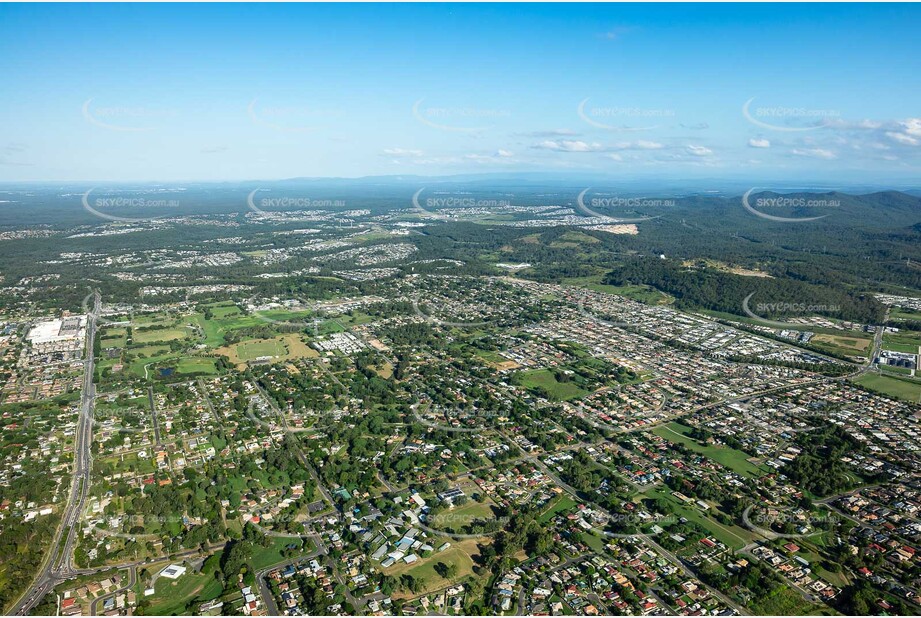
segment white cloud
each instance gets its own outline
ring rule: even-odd
[[[796,148],[791,151],[793,155],[812,158],[829,160],[837,158],[837,155],[833,152],[829,150],[820,148],[814,148],[800,149]]]
[[[896,142],[904,145],[915,146],[921,144],[921,139],[916,138],[909,134],[891,131],[886,132],[886,136]]]
[[[383,155],[402,157],[407,156],[422,156],[424,153],[420,150],[397,148],[390,148],[383,151]]]
[[[595,143],[589,143],[579,140],[546,140],[534,146],[534,148],[550,150],[562,152],[592,152],[602,150],[601,144]]]
[[[748,146],[754,148],[770,148],[771,144],[769,140],[765,138],[752,138],[748,140]]]
[[[623,161],[623,157],[619,154],[615,153],[609,153],[605,155],[605,156],[610,159],[618,162]]]
[[[687,148],[689,154],[696,156],[708,156],[713,154],[712,150],[703,146],[693,145],[688,145]]]
[[[647,140],[638,140],[634,142],[621,142],[613,145],[613,148],[619,150],[652,150],[665,148],[663,144]]]
[[[917,137],[921,137],[921,118],[911,118],[899,123],[903,128],[904,132],[910,135]]]
[[[513,153],[507,150],[501,149],[499,149],[496,154],[496,156],[505,158],[514,156],[513,155]]]

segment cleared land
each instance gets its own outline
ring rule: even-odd
[[[816,334],[810,342],[819,347],[831,351],[849,355],[859,355],[866,356],[872,342],[871,338],[859,338],[848,335],[844,336],[825,334]]]

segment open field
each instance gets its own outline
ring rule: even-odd
[[[776,589],[766,596],[755,600],[751,606],[752,611],[757,615],[824,615],[829,608],[805,601],[798,592],[785,586]]]
[[[550,246],[554,248],[577,248],[581,245],[586,244],[590,245],[600,243],[599,239],[580,232],[571,230],[566,232],[559,238],[550,243]]]
[[[555,517],[557,513],[563,512],[569,510],[577,504],[572,498],[565,494],[561,494],[557,499],[551,501],[540,515],[539,520],[542,524],[550,521]]]
[[[866,374],[856,379],[855,382],[872,390],[900,399],[917,402],[921,399],[921,382],[905,380],[893,377],[882,376],[874,374]]]
[[[615,286],[601,283],[604,276],[600,274],[591,276],[568,278],[563,280],[563,284],[589,289],[600,292],[618,295],[651,305],[660,304],[669,304],[675,301],[673,297],[650,286],[642,285]]]
[[[271,357],[273,362],[287,361],[299,358],[314,358],[319,355],[317,351],[309,347],[295,332],[269,339],[257,339],[245,341],[234,345],[221,347],[215,350],[217,354],[226,356],[230,362],[240,365],[261,357]]]
[[[466,504],[452,509],[448,509],[435,516],[431,521],[431,527],[438,530],[444,530],[454,532],[463,532],[465,526],[475,520],[491,520],[495,518],[490,502],[480,503],[470,499]]]
[[[387,575],[398,578],[402,574],[407,573],[416,578],[424,581],[423,589],[418,593],[413,593],[403,590],[393,594],[393,598],[406,598],[425,592],[434,591],[459,581],[473,574],[474,558],[479,555],[478,543],[487,543],[490,539],[471,539],[462,541],[451,541],[451,547],[442,552],[435,552],[429,557],[412,564],[406,564],[401,561],[382,571]],[[435,571],[435,566],[440,562],[457,567],[457,573],[452,579],[445,579]],[[444,540],[437,540],[433,542],[436,547],[441,544]]]
[[[177,373],[198,373],[215,374],[218,372],[214,359],[205,357],[186,357],[178,360]]]
[[[736,525],[726,526],[709,517],[696,505],[686,504],[671,495],[671,491],[666,487],[658,487],[638,497],[645,498],[659,498],[669,503],[675,514],[697,524],[706,530],[715,538],[729,547],[738,550],[754,540],[760,537],[751,531]]]
[[[578,398],[589,393],[575,384],[570,382],[558,382],[555,377],[552,371],[545,369],[522,371],[514,376],[515,381],[522,386],[529,389],[539,389],[544,391],[548,394],[550,399],[560,401]]]
[[[240,315],[242,312],[239,307],[231,303],[221,303],[207,306],[216,319],[222,319],[233,316]]]
[[[686,435],[691,430],[687,427],[674,422],[656,427],[652,432],[671,442],[682,444],[687,448],[704,455],[722,465],[746,477],[759,477],[766,472],[748,460],[750,456],[742,451],[723,446],[703,445]]]
[[[392,377],[394,369],[393,365],[389,362],[385,362],[380,365],[375,366],[374,369],[375,371],[381,378],[388,379]]]
[[[168,315],[168,313],[151,313],[134,316],[130,322],[134,328],[139,328],[155,326],[160,327],[165,327],[173,325],[176,320]]]
[[[213,574],[197,573],[188,572],[176,580],[172,580],[162,577],[158,577],[154,587],[156,592],[150,599],[151,603],[146,612],[150,615],[179,615],[188,613],[185,609],[190,602],[200,603],[217,598],[222,592],[221,582],[215,578]]]
[[[151,357],[160,356],[170,353],[170,347],[163,345],[146,345],[148,346],[132,347],[127,350],[127,354],[129,358]]]
[[[137,376],[142,377],[153,375],[158,367],[176,358],[179,354],[173,354],[168,353],[160,355],[143,358],[139,358],[130,362],[127,368],[131,373]]]
[[[884,349],[913,354],[918,354],[921,346],[921,333],[914,331],[904,331],[897,333],[885,333],[883,336],[883,347]]]
[[[284,343],[281,339],[265,339],[261,340],[248,341],[238,344],[235,349],[237,357],[241,360],[246,361],[250,361],[262,357],[281,357],[287,355],[288,351]]]
[[[271,537],[269,547],[256,546],[254,550],[253,556],[249,563],[255,570],[262,569],[285,559],[281,552],[287,547],[292,545],[296,546],[300,546],[300,540],[296,539],[277,537]],[[313,545],[309,543],[303,550],[305,553],[311,551]]]
[[[859,355],[866,356],[872,344],[872,339],[855,336],[850,334],[846,335],[816,334],[810,342],[817,347],[842,354],[849,355]]]
[[[183,327],[175,327],[171,328],[162,328],[138,330],[138,329],[133,330],[132,336],[133,342],[141,344],[145,343],[170,341],[184,338],[189,335],[190,331]]]

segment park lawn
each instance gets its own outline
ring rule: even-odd
[[[905,367],[887,366],[880,366],[880,370],[883,375],[892,375],[897,378],[902,375],[909,377],[911,376],[911,372],[912,370]]]
[[[539,521],[542,523],[546,523],[552,520],[558,513],[567,511],[576,506],[577,504],[568,494],[562,494],[554,501],[552,501],[539,517]]]
[[[671,442],[681,444],[690,449],[707,457],[745,477],[756,478],[764,475],[765,471],[749,461],[749,455],[739,450],[724,446],[702,445],[692,438],[686,435],[691,431],[688,427],[673,422],[653,428],[653,433]]]
[[[120,335],[108,333],[100,339],[100,344],[101,348],[123,348],[127,343],[127,334],[122,334]]]
[[[538,369],[519,372],[515,377],[518,383],[526,388],[531,389],[541,388],[546,390],[551,400],[561,401],[579,398],[585,396],[589,392],[570,382],[558,382],[555,377],[552,371],[545,369]]]
[[[605,540],[594,533],[589,531],[586,531],[581,534],[581,540],[594,551],[598,553],[603,553],[605,550]]]
[[[913,382],[893,377],[882,376],[868,373],[856,379],[855,382],[874,391],[900,399],[917,402],[921,399],[921,382]]]
[[[209,306],[210,311],[216,319],[222,319],[233,316],[240,315],[242,312],[239,307],[234,304],[217,304]]]
[[[130,359],[138,358],[142,354],[146,357],[153,357],[162,356],[169,353],[171,351],[169,347],[164,345],[145,345],[147,346],[133,347],[130,348],[126,351]]]
[[[338,319],[327,319],[316,325],[316,334],[321,335],[335,334],[336,333],[345,332],[346,328],[340,323]]]
[[[283,342],[278,339],[260,339],[241,343],[236,346],[236,353],[239,359],[245,361],[249,361],[261,357],[280,357],[286,355],[288,351]]]
[[[384,379],[388,379],[392,377],[394,370],[394,366],[388,361],[386,361],[380,365],[376,365],[373,367],[374,371],[378,374],[378,376]]]
[[[150,605],[147,609],[148,615],[179,615],[188,614],[186,608],[190,602],[200,603],[214,599],[220,596],[222,589],[221,583],[212,574],[196,573],[188,572],[174,581],[164,577],[158,577],[155,584],[155,593],[150,599]]]
[[[145,377],[145,367],[146,369],[146,377],[151,377],[156,375],[159,366],[177,358],[178,353],[174,353],[146,358],[140,358],[134,359],[129,362],[128,369],[131,373],[140,377]]]
[[[249,563],[255,571],[257,571],[279,562],[285,560],[285,556],[282,555],[282,551],[288,546],[293,544],[300,547],[300,540],[292,538],[276,537],[269,537],[270,543],[268,547],[257,546],[254,548],[253,555]],[[312,545],[308,542],[307,546],[303,551],[310,551]]]
[[[185,374],[194,373],[218,374],[218,370],[214,359],[205,357],[186,357],[179,359],[176,372]]]
[[[910,354],[918,354],[920,348],[916,345],[899,343],[884,342],[881,349]]]
[[[649,498],[653,499],[660,498],[670,503],[675,514],[697,524],[706,530],[715,538],[726,546],[736,550],[740,549],[754,540],[760,537],[752,532],[735,525],[725,526],[707,516],[701,509],[696,506],[684,503],[675,498],[667,488],[657,488],[644,494],[640,494],[638,498]]]
[[[112,466],[108,468],[113,473],[131,473],[135,475],[141,475],[150,474],[156,471],[156,464],[152,459],[148,458],[140,459],[136,452],[131,452],[121,455],[116,455],[98,459],[99,467],[105,467]],[[134,443],[138,438],[138,434],[134,433],[127,433],[123,435],[131,438]]]
[[[900,319],[916,321],[921,321],[921,312],[914,312],[912,311],[894,307],[891,312],[890,316],[897,319]]]
[[[455,508],[446,510],[436,515],[431,522],[433,528],[457,533],[462,531],[465,526],[474,520],[491,520],[495,518],[490,502],[480,503],[470,499],[466,504]]]
[[[256,339],[245,341],[235,345],[221,347],[214,351],[219,354],[227,357],[230,362],[238,365],[265,356],[271,357],[274,362],[287,361],[302,358],[315,358],[320,354],[304,342],[297,333],[290,333],[269,339]]]
[[[448,586],[473,575],[474,557],[480,553],[477,544],[484,540],[470,539],[458,542],[452,541],[451,547],[442,552],[435,552],[427,558],[423,558],[412,564],[406,564],[401,561],[383,570],[386,575],[397,578],[401,575],[407,573],[415,578],[424,580],[424,589],[414,593],[404,590],[394,593],[393,598],[404,598],[434,591]],[[457,567],[457,574],[451,579],[445,579],[435,571],[435,565],[440,562]],[[433,545],[437,547],[443,541],[436,541]]]
[[[167,314],[155,313],[139,315],[132,317],[131,323],[134,327],[167,326],[174,324],[174,319]]]
[[[905,330],[898,333],[885,333],[883,336],[883,349],[912,354],[918,354],[921,346],[921,332]]]
[[[296,311],[285,309],[273,309],[259,312],[263,317],[280,322],[291,322],[296,324],[303,323],[307,325],[311,322],[307,321],[314,315],[314,312],[308,310]]]
[[[257,316],[240,314],[232,315],[222,319],[216,319],[206,320],[203,314],[199,313],[189,317],[187,322],[201,328],[205,338],[203,343],[210,347],[218,347],[224,344],[224,335],[231,330],[255,326],[264,326],[272,322]]]
[[[189,334],[189,329],[182,327],[173,327],[171,328],[159,328],[147,330],[133,330],[132,337],[134,343],[142,343],[162,342],[176,340],[186,338]]]

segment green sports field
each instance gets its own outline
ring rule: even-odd
[[[239,343],[236,347],[236,352],[240,359],[244,361],[248,361],[263,357],[279,357],[287,355],[287,349],[282,339],[270,339]]]

